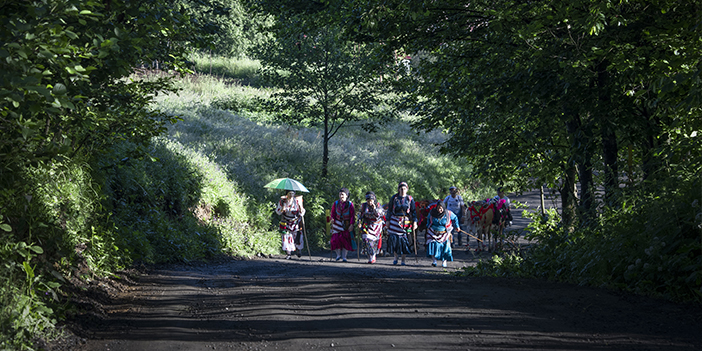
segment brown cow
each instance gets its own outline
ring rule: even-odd
[[[478,251],[485,250],[492,251],[494,248],[494,244],[495,238],[492,231],[493,227],[493,220],[495,215],[494,208],[494,204],[488,200],[472,201],[468,210],[470,223],[475,229],[476,235],[481,241],[478,242]]]

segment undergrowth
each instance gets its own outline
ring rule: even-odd
[[[113,215],[114,221],[119,231],[117,247],[121,247],[127,265],[137,260],[149,263],[172,262],[187,262],[209,258],[223,252],[246,257],[256,253],[271,253],[275,251],[270,239],[274,234],[257,227],[257,223],[248,217],[246,207],[247,198],[238,191],[236,183],[228,179],[223,169],[207,156],[186,148],[177,142],[160,138],[153,141],[153,147],[144,158],[122,158],[133,150],[133,145],[124,142],[112,155],[102,158],[100,166],[106,170],[105,192],[109,201],[105,206]]]
[[[537,242],[531,249],[495,256],[472,267],[467,268],[460,274],[467,275],[538,278],[625,291],[674,301],[702,303],[702,207],[700,199],[700,180],[694,180],[687,182],[676,182],[665,195],[637,192],[625,197],[620,208],[606,210],[595,227],[582,227],[571,233],[567,233],[558,225],[559,219],[555,210],[550,210],[546,219],[537,214],[525,211],[524,216],[530,218],[527,239]]]

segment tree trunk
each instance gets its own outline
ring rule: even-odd
[[[594,196],[595,188],[593,182],[593,177],[591,155],[588,154],[588,158],[584,159],[579,168],[579,175],[581,188],[580,191],[580,210],[583,223],[592,223],[595,217]]]
[[[572,233],[575,227],[576,211],[575,185],[576,171],[576,167],[573,165],[568,165],[564,175],[562,186],[560,190],[562,205],[562,220],[563,228],[565,228],[568,233]]]
[[[603,158],[604,162],[604,175],[605,179],[604,183],[605,189],[604,201],[606,205],[611,205],[616,199],[615,195],[619,188],[618,165],[617,159],[618,157],[618,147],[615,133],[609,128],[603,128],[602,135]]]
[[[655,156],[657,150],[659,145],[656,138],[661,135],[660,124],[660,120],[657,116],[652,116],[648,109],[644,108],[642,111],[642,116],[647,122],[647,126],[648,132],[642,146],[642,155],[643,181],[653,179],[660,171],[662,164],[661,160]]]
[[[328,174],[327,165],[328,167],[329,155],[328,145],[329,137],[329,117],[325,110],[324,123],[323,148],[323,152],[322,169],[321,175],[322,179],[326,179]]]
[[[605,205],[612,205],[616,198],[615,195],[618,191],[619,187],[618,166],[618,148],[615,130],[610,120],[614,119],[609,114],[611,111],[611,100],[609,92],[609,72],[605,69],[608,65],[608,61],[602,61],[598,67],[598,73],[597,82],[599,90],[599,104],[598,112],[600,119],[600,126],[602,145],[602,152],[604,164],[604,182],[605,192],[604,199]]]
[[[567,109],[563,109],[567,115],[571,115],[566,123],[567,130],[570,136],[573,140],[571,141],[573,158],[578,166],[577,168],[581,185],[579,211],[580,219],[582,223],[588,223],[594,219],[593,194],[594,191],[592,169],[592,161],[593,153],[591,146],[592,133],[591,128],[587,123],[583,124],[581,117],[574,113],[568,113]]]

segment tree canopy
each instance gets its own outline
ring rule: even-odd
[[[346,40],[340,27],[326,27],[311,30],[301,26],[301,22],[289,19],[279,21],[275,31],[275,41],[260,48],[257,58],[262,59],[262,79],[278,89],[267,102],[269,109],[277,112],[278,119],[286,123],[308,125],[321,127],[323,132],[323,149],[321,173],[322,178],[327,177],[329,156],[328,142],[340,129],[355,124],[372,131],[375,124],[383,115],[381,92],[381,71],[373,59],[370,44],[355,44]]]

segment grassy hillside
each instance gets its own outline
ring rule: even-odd
[[[178,142],[186,148],[207,156],[219,165],[227,174],[250,197],[247,205],[250,216],[271,221],[275,202],[282,192],[263,189],[263,185],[275,178],[290,177],[301,181],[312,193],[305,195],[305,205],[308,211],[308,226],[319,244],[322,240],[319,235],[324,226],[324,212],[336,198],[340,187],[350,188],[352,201],[359,202],[367,190],[375,191],[381,202],[386,202],[395,191],[399,181],[408,181],[411,195],[418,199],[433,199],[446,196],[451,184],[463,189],[466,199],[488,196],[492,191],[466,179],[470,167],[450,157],[439,154],[437,145],[446,139],[440,132],[418,134],[409,127],[409,119],[405,118],[382,128],[379,132],[369,134],[358,127],[348,127],[330,140],[329,176],[327,180],[320,179],[322,143],[320,130],[277,124],[267,116],[255,111],[253,96],[265,96],[267,91],[238,85],[228,85],[215,78],[204,76],[190,76],[180,81],[184,91],[177,95],[162,96],[158,100],[158,108],[184,119],[170,128],[167,138]]]

